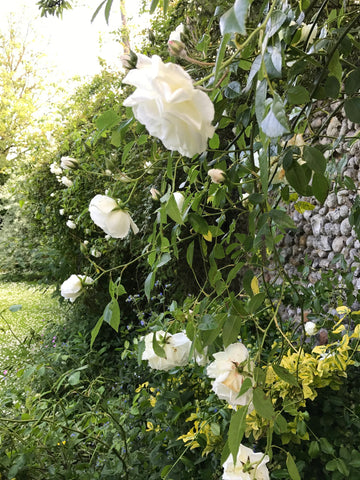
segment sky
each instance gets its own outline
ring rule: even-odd
[[[120,68],[120,62],[119,58],[122,53],[122,46],[114,40],[110,32],[120,28],[120,14],[118,2],[114,1],[108,26],[106,23],[103,8],[91,24],[92,15],[102,0],[77,0],[77,5],[71,10],[64,10],[63,19],[51,16],[40,18],[40,13],[36,5],[37,0],[9,0],[0,2],[0,27],[2,31],[7,28],[9,15],[14,12],[16,22],[22,21],[24,30],[29,23],[36,33],[35,41],[33,45],[33,50],[43,52],[46,56],[44,61],[50,70],[49,74],[52,79],[69,79],[77,75],[92,75],[100,71],[98,57],[104,58],[110,65]],[[143,24],[138,14],[139,10],[139,0],[127,0],[127,6],[128,24],[136,29],[143,28]]]

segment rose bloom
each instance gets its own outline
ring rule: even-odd
[[[164,64],[158,55],[150,58],[139,54],[136,69],[130,70],[123,80],[124,83],[136,86],[136,91],[124,101],[124,105],[132,107],[135,118],[144,125],[151,135],[160,139],[166,148],[172,151],[176,151],[185,156],[191,157],[205,151],[207,147],[207,140],[212,137],[215,129],[211,124],[214,117],[214,106],[206,93],[194,87],[190,76],[181,66],[170,63]]]
[[[181,42],[181,34],[185,33],[184,32],[184,26],[182,23],[178,25],[175,30],[171,32],[169,37],[169,41],[173,41],[173,40]]]
[[[83,293],[83,289],[85,285],[89,285],[93,283],[93,278],[83,275],[77,275],[73,274],[66,280],[62,283],[61,288],[61,294],[65,299],[69,299],[72,303]]]
[[[237,456],[236,465],[234,465],[232,453],[227,459],[223,465],[224,471],[222,478],[222,480],[269,480],[269,473],[266,464],[269,460],[269,456],[259,452],[254,453],[251,449],[241,444]]]
[[[209,171],[208,169],[208,174],[211,178],[212,182],[217,184],[222,183],[225,179],[225,173],[223,170],[219,169],[210,169]]]
[[[151,188],[150,189],[150,193],[153,200],[159,200],[161,196],[160,192],[155,188],[153,187]]]
[[[150,333],[144,337],[145,343],[145,349],[142,355],[142,360],[148,360],[150,368],[154,369],[167,371],[175,367],[184,366],[188,363],[189,355],[191,346],[191,342],[184,332],[182,332],[172,335],[161,330],[156,332],[156,338],[158,342],[165,350],[166,358],[163,358],[156,355],[153,349],[153,337],[154,333]],[[165,345],[161,344],[165,336]]]
[[[139,229],[133,221],[127,211],[120,209],[116,201],[110,197],[103,195],[97,195],[90,201],[89,210],[91,218],[97,226],[98,226],[107,234],[114,238],[125,238],[128,234],[131,228],[135,234],[138,233]]]
[[[66,176],[62,176],[61,179],[61,183],[65,185],[66,187],[70,187],[74,185],[73,184],[72,180],[71,180],[67,177]]]
[[[76,229],[76,223],[74,222],[70,219],[66,222],[66,224],[68,227],[68,228],[72,229]]]
[[[52,163],[50,166],[50,169],[51,173],[52,173],[56,175],[60,175],[62,174],[62,170],[56,163]]]
[[[72,169],[77,167],[78,165],[78,161],[74,158],[66,156],[65,156],[61,158],[61,160],[60,164],[63,169]]]
[[[249,359],[249,353],[246,347],[241,343],[235,343],[226,347],[225,351],[216,353],[213,355],[215,359],[207,368],[207,375],[215,379],[212,383],[212,389],[220,399],[225,399],[231,406],[250,404],[252,397],[252,388],[248,389],[242,396],[238,397],[242,384],[246,377],[251,377],[253,368],[253,364]]]
[[[305,324],[305,331],[308,336],[311,336],[315,335],[317,331],[317,327],[315,323],[311,321],[307,321]]]

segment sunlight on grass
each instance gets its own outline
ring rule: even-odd
[[[45,291],[33,284],[24,282],[11,282],[9,283],[0,283],[0,310],[1,314],[0,321],[0,378],[8,373],[8,369],[15,366],[17,360],[21,360],[33,347],[34,341],[39,341],[45,326],[52,322],[57,325],[63,316],[63,311],[57,299],[52,297],[54,288],[50,288]],[[13,308],[14,312],[8,308],[16,305],[21,305],[21,309]]]

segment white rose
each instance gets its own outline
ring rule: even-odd
[[[64,209],[60,209],[59,212],[60,215],[63,216],[65,212],[65,210]]]
[[[131,218],[128,212],[120,209],[116,201],[110,197],[103,195],[97,195],[90,201],[89,210],[91,218],[97,226],[98,226],[107,234],[114,238],[124,238],[128,235],[130,228],[132,229],[135,234],[140,230],[138,228]]]
[[[184,26],[182,23],[178,25],[175,30],[171,32],[169,37],[169,41],[177,41],[181,42],[181,34],[185,33],[184,32]]]
[[[223,170],[219,169],[210,169],[209,171],[208,169],[208,174],[211,178],[212,182],[217,184],[222,183],[225,179],[225,173]]]
[[[159,138],[167,149],[178,152],[185,156],[191,157],[205,151],[207,147],[207,140],[212,137],[215,129],[211,124],[214,117],[214,107],[210,99],[205,92],[194,88],[191,77],[181,66],[170,63],[164,64],[160,58],[155,55],[151,58],[139,54],[136,69],[130,70],[123,80],[124,83],[136,86],[136,91],[124,101],[124,105],[132,107],[135,118],[146,127],[150,135]]]
[[[315,335],[317,331],[317,327],[315,323],[311,321],[307,321],[305,324],[305,331],[308,336],[311,336]]]
[[[77,167],[78,165],[78,160],[77,160],[74,158],[66,156],[65,156],[61,158],[61,160],[60,164],[63,169],[72,169]]]
[[[102,253],[94,248],[93,247],[90,251],[90,253],[93,257],[98,258],[100,258],[102,254],[100,254]]]
[[[151,188],[150,189],[150,193],[153,200],[159,200],[161,196],[160,192],[155,188],[153,187]]]
[[[68,227],[68,228],[72,229],[76,229],[76,223],[74,222],[70,219],[66,222],[66,224]]]
[[[173,194],[177,205],[180,212],[182,212],[183,208],[183,203],[184,205],[185,198],[181,192],[174,192]]]
[[[234,463],[232,453],[223,464],[224,472],[221,480],[269,480],[269,473],[266,464],[269,460],[269,456],[259,452],[254,452],[249,448],[241,444],[240,445],[235,466]]]
[[[67,177],[66,176],[62,176],[60,181],[62,181],[60,182],[66,186],[66,187],[70,187],[73,186],[73,182]]]
[[[50,166],[50,169],[51,173],[52,173],[56,175],[60,175],[62,174],[62,170],[56,163],[52,163]]]
[[[207,368],[207,375],[215,379],[212,383],[212,389],[220,399],[225,399],[231,406],[250,404],[252,397],[252,388],[248,389],[244,394],[239,397],[238,395],[245,378],[252,376],[253,365],[249,358],[249,353],[246,347],[241,343],[235,343],[228,346],[225,351],[216,353],[213,355],[215,359]]]
[[[187,336],[182,332],[172,335],[163,331],[156,331],[156,338],[158,342],[164,349],[167,358],[163,358],[156,355],[153,349],[153,337],[154,333],[151,333],[145,336],[145,349],[142,355],[142,360],[148,360],[149,366],[153,369],[167,371],[175,367],[181,366],[185,366],[188,362],[191,345],[191,342]],[[162,345],[165,337],[165,343]]]
[[[85,285],[89,285],[93,283],[93,278],[83,275],[77,275],[73,274],[66,280],[62,283],[61,288],[61,294],[65,299],[69,299],[72,303],[83,293],[83,289]]]

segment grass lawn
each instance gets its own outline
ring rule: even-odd
[[[33,342],[35,339],[40,340],[44,326],[52,322],[57,323],[61,320],[63,314],[63,310],[56,298],[52,298],[53,288],[50,288],[45,291],[40,289],[37,285],[25,282],[0,282],[0,378],[4,377],[10,368],[14,368],[16,361],[24,357],[33,347]]]

